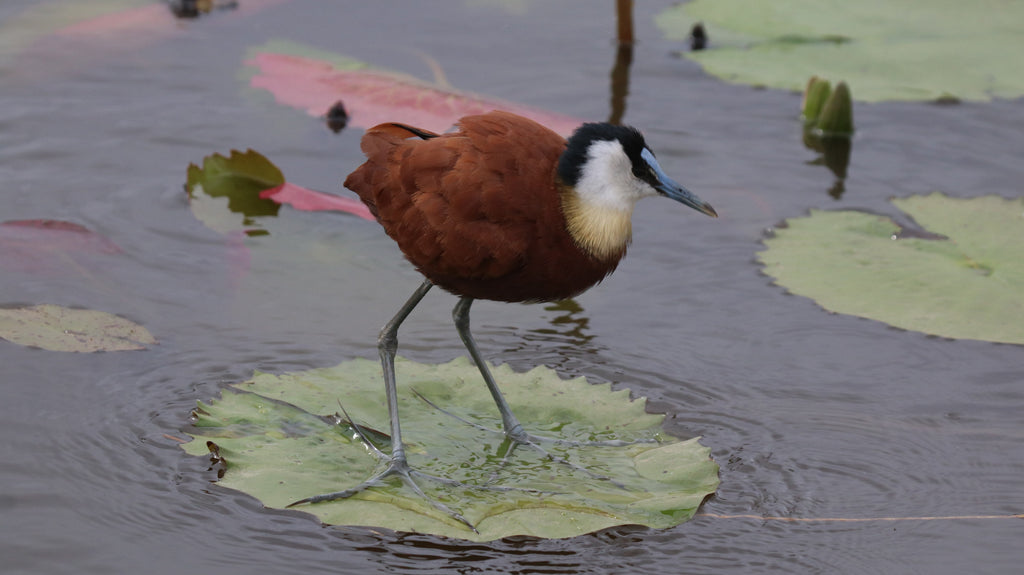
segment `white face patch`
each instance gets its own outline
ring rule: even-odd
[[[618,140],[599,140],[591,144],[587,151],[587,159],[581,168],[580,177],[574,189],[584,204],[599,208],[620,210],[624,212],[631,213],[637,201],[643,198],[658,194],[653,187],[633,175],[631,162]]]

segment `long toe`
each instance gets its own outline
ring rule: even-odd
[[[435,509],[445,514],[474,532],[479,533],[474,525],[459,512],[427,495],[420,486],[416,479],[432,481],[450,487],[473,490],[504,492],[521,492],[540,495],[557,493],[526,488],[486,485],[473,485],[446,478],[425,473],[413,469],[403,460],[392,460],[384,470],[356,486],[348,489],[308,497],[294,502],[285,507],[290,508],[306,504],[314,504],[349,498],[369,489],[382,486],[385,480],[393,476],[400,478],[404,484]]]

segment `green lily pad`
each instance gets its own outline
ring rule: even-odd
[[[696,439],[681,441],[661,431],[663,416],[645,413],[645,400],[630,400],[628,390],[612,391],[609,384],[591,385],[583,378],[565,381],[545,366],[518,374],[506,366],[494,367],[494,374],[520,420],[530,432],[552,438],[586,442],[611,439],[656,441],[616,447],[543,443],[548,451],[592,472],[613,478],[622,488],[521,445],[503,462],[509,447],[502,434],[470,425],[454,416],[490,428],[500,428],[500,418],[475,366],[463,357],[443,365],[426,365],[400,359],[396,362],[402,429],[410,464],[419,471],[473,485],[497,485],[537,490],[544,493],[458,488],[423,479],[418,482],[428,495],[461,512],[479,530],[479,534],[431,506],[396,479],[347,499],[296,507],[316,515],[325,524],[371,526],[482,541],[517,535],[556,538],[570,537],[617,525],[640,524],[662,529],[687,521],[718,485],[717,466]],[[235,385],[211,404],[200,404],[190,433],[196,440],[182,446],[189,454],[204,455],[213,449],[226,468],[218,484],[257,496],[266,506],[280,508],[302,498],[358,485],[380,467],[377,460],[360,441],[348,419],[337,417],[340,402],[350,417],[387,453],[388,435],[388,419],[380,366],[376,361],[354,359],[334,367],[280,375],[258,373],[249,381]],[[416,392],[450,412],[446,414],[416,396]]]
[[[46,304],[37,306],[14,308],[0,308],[0,337],[18,345],[37,347],[52,351],[82,352],[139,350],[157,342],[147,329],[131,321],[102,311],[66,308],[56,305]]]
[[[204,157],[202,167],[192,164],[188,165],[185,189],[188,195],[190,208],[195,216],[209,228],[220,233],[227,233],[240,230],[250,235],[257,235],[265,233],[257,218],[264,216],[276,216],[280,208],[278,202],[260,197],[260,192],[285,184],[285,178],[280,169],[256,151],[250,149],[244,152],[232,150],[229,156],[214,154]]]
[[[900,328],[946,337],[1024,344],[1024,199],[1006,199],[994,196],[960,200],[935,193],[892,200],[895,205],[911,217],[922,229],[898,224],[888,217],[853,211],[830,211],[812,210],[810,216],[790,219],[765,242],[768,249],[757,254],[765,272],[794,294],[810,297],[827,310],[879,320]]]
[[[799,91],[809,76],[816,75],[845,80],[853,89],[856,98],[863,101],[960,99],[986,101],[992,98],[1014,98],[1024,95],[1024,70],[1015,54],[1024,53],[1024,34],[1012,22],[1024,22],[1024,3],[995,0],[962,1],[864,0],[859,2],[820,0],[811,4],[802,0],[699,0],[668,8],[656,17],[656,24],[669,39],[685,40],[693,23],[702,21],[710,37],[710,49],[686,53],[686,57],[700,63],[708,72],[727,81]]]

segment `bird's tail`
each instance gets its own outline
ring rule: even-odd
[[[390,187],[386,182],[391,178],[389,159],[393,149],[403,141],[415,137],[426,140],[438,137],[436,133],[399,123],[383,123],[367,130],[361,141],[361,148],[368,160],[348,177],[344,183],[345,187],[356,192],[359,197],[375,216],[378,216],[375,198],[376,190]]]
[[[396,136],[406,139],[413,135],[425,140],[431,139],[439,136],[439,134],[429,131],[400,123],[389,123],[385,124],[380,124],[371,130],[377,130],[386,131]],[[403,132],[408,132],[408,135],[403,135]]]

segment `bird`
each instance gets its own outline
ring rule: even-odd
[[[670,178],[662,169],[640,131],[631,127],[605,123],[584,123],[567,139],[531,119],[501,110],[460,118],[454,131],[440,134],[400,123],[384,123],[367,130],[360,143],[367,160],[347,177],[343,186],[355,192],[406,257],[425,279],[378,335],[378,348],[383,370],[391,436],[391,455],[375,451],[387,464],[383,470],[356,487],[298,500],[290,506],[347,498],[396,475],[437,508],[476,531],[475,527],[454,509],[425,497],[414,477],[444,480],[415,471],[408,463],[399,420],[394,362],[400,325],[435,284],[459,298],[451,314],[457,331],[500,411],[503,432],[510,442],[537,447],[540,438],[526,431],[502,395],[470,331],[470,305],[478,299],[508,302],[546,302],[571,298],[597,284],[616,269],[632,239],[631,215],[638,200],[653,196],[666,196],[711,217],[718,217],[712,206]]]

